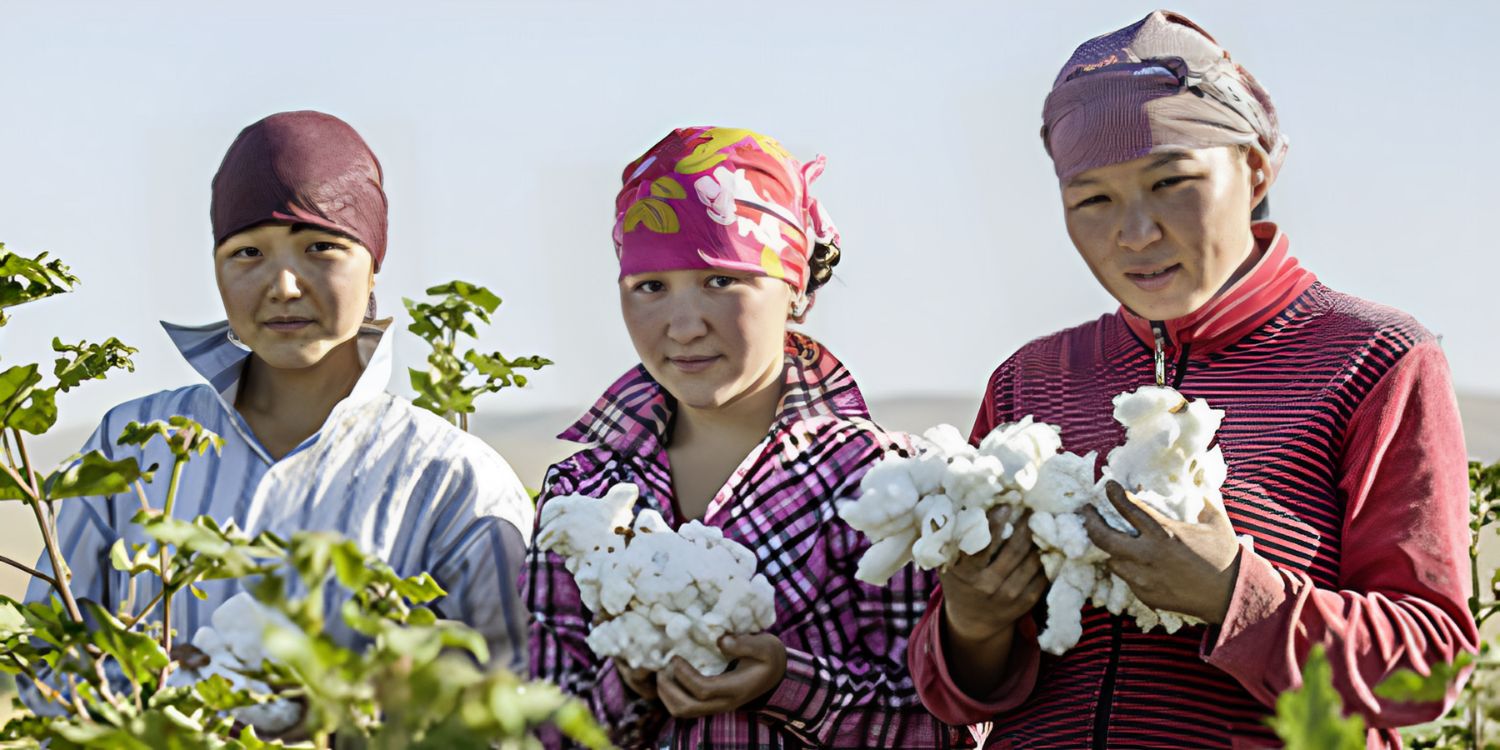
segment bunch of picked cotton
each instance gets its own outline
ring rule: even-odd
[[[268,631],[276,628],[295,629],[296,625],[279,612],[262,605],[249,594],[242,592],[225,601],[211,615],[211,625],[198,628],[190,644],[209,658],[208,664],[195,668],[184,668],[172,673],[167,681],[171,686],[184,686],[205,680],[217,674],[226,678],[236,690],[248,690],[255,694],[269,694],[271,689],[263,683],[246,677],[243,673],[260,669],[265,658],[262,645]],[[233,709],[231,713],[240,722],[251,725],[262,732],[274,735],[290,730],[302,719],[302,706],[293,702],[277,699],[260,704]]]
[[[861,559],[854,576],[865,582],[883,586],[901,567],[912,561],[925,571],[945,567],[963,554],[975,554],[992,542],[987,512],[998,504],[1017,504],[1038,479],[1042,465],[1061,448],[1057,428],[1027,419],[995,429],[976,449],[951,425],[941,425],[923,433],[918,454],[890,456],[871,468],[862,479],[859,499],[843,504],[839,516],[874,542]]]
[[[774,591],[766,576],[756,574],[757,559],[751,550],[725,537],[720,529],[693,520],[674,532],[656,511],[645,510],[631,520],[639,490],[631,484],[613,486],[604,497],[558,496],[544,504],[538,547],[561,554],[579,587],[582,601],[596,617],[587,642],[600,657],[622,657],[632,668],[663,669],[673,656],[681,656],[703,674],[720,674],[728,664],[717,644],[722,635],[759,633],[775,623]]]
[[[1152,609],[1139,600],[1124,581],[1106,570],[1107,554],[1091,543],[1078,512],[1092,504],[1110,526],[1120,531],[1135,532],[1109,501],[1104,491],[1106,481],[1115,480],[1138,499],[1172,520],[1196,522],[1209,502],[1222,508],[1220,489],[1228,472],[1220,449],[1208,449],[1224,415],[1201,400],[1191,402],[1174,389],[1150,385],[1114,398],[1114,418],[1126,428],[1126,442],[1111,451],[1100,482],[1093,482],[1094,455],[1062,454],[1045,463],[1039,480],[1023,501],[1032,511],[1029,523],[1051,585],[1047,596],[1048,622],[1038,641],[1043,649],[1058,655],[1075,645],[1081,636],[1081,608],[1086,600],[1115,614],[1132,616],[1143,631],[1161,626],[1169,633],[1198,620],[1178,613]]]
[[[1126,442],[1110,452],[1095,503],[1105,521],[1116,530],[1135,532],[1102,493],[1103,482],[1114,479],[1139,500],[1171,520],[1197,522],[1203,509],[1211,504],[1223,510],[1221,488],[1227,477],[1227,466],[1220,448],[1210,448],[1225,413],[1212,408],[1202,399],[1190,401],[1175,389],[1158,386],[1147,386],[1114,398],[1114,418],[1126,428]],[[1151,609],[1137,599],[1122,580],[1112,575],[1101,581],[1093,597],[1094,603],[1116,614],[1126,613],[1134,617],[1142,630],[1149,630],[1159,624],[1170,634],[1185,624],[1200,624],[1196,618],[1169,611]]]

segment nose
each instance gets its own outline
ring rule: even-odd
[[[300,281],[294,269],[287,266],[283,266],[275,271],[269,290],[270,299],[274,302],[284,302],[300,298],[301,294]]]
[[[1143,251],[1163,237],[1158,219],[1144,206],[1138,203],[1125,208],[1116,243],[1122,248],[1134,252]]]
[[[697,295],[693,293],[675,295],[671,301],[672,309],[668,321],[667,336],[676,343],[686,345],[707,334],[708,324],[698,303]]]

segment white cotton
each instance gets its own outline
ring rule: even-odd
[[[722,529],[693,521],[674,531],[655,510],[646,509],[631,518],[638,491],[633,485],[616,485],[602,498],[563,496],[550,499],[543,509],[543,522],[536,539],[541,547],[565,555],[586,606],[596,615],[587,642],[598,657],[621,657],[632,667],[658,670],[679,655],[704,674],[720,674],[728,663],[717,645],[722,635],[760,633],[775,623],[775,591],[766,576],[757,574],[758,560],[753,551],[724,536]]]
[[[1038,636],[1039,647],[1050,653],[1060,654],[1075,645],[1082,636],[1081,613],[1084,605],[1094,588],[1098,572],[1094,564],[1069,559],[1058,568],[1047,595],[1048,612],[1046,626]]]
[[[1041,464],[1060,446],[1057,428],[1028,420],[998,428],[984,444],[988,449],[972,447],[957,428],[943,424],[923,432],[918,455],[890,455],[864,475],[858,500],[842,504],[839,515],[873,542],[856,569],[856,579],[882,586],[908,562],[923,570],[943,569],[965,554],[977,554],[992,544],[988,512],[998,505],[1018,505],[1022,499],[1022,490],[1034,483]]]
[[[259,695],[269,694],[272,690],[265,684],[245,676],[243,672],[259,670],[266,658],[262,646],[267,632],[276,628],[295,629],[296,625],[282,614],[259,603],[249,593],[241,592],[225,601],[211,615],[211,624],[197,629],[190,643],[209,658],[209,664],[197,669],[183,669],[173,672],[168,681],[169,686],[186,686],[219,675],[228,680],[234,690],[246,690]],[[303,711],[301,704],[279,699],[256,705],[233,709],[230,713],[240,722],[254,726],[259,731],[273,735],[285,732],[298,724],[302,719]]]

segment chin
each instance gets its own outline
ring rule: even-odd
[[[283,345],[277,345],[262,347],[251,345],[251,349],[264,363],[273,368],[281,370],[293,370],[304,369],[315,366],[325,358],[331,348],[311,345],[299,347],[290,347]]]

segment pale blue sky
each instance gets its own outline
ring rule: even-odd
[[[0,364],[50,359],[49,340],[118,336],[139,347],[138,371],[65,397],[64,424],[92,423],[113,402],[192,380],[154,321],[206,322],[222,317],[209,263],[208,182],[239,128],[270,112],[310,107],[339,115],[360,130],[384,163],[391,202],[390,253],[377,290],[387,313],[427,285],[459,277],[489,285],[507,300],[481,345],[557,359],[530,391],[491,402],[501,411],[585,406],[635,359],[618,315],[609,232],[620,169],[673,125],[743,125],[774,135],[798,155],[828,154],[829,168],[817,191],[845,234],[845,262],[806,326],[846,360],[869,394],[977,394],[993,368],[1026,340],[1113,309],[1065,237],[1053,176],[1037,135],[1041,102],[1057,68],[1083,39],[1135,21],[1154,6],[1142,3],[758,2],[306,3],[69,3],[0,1],[0,240],[21,253],[49,250],[70,262],[85,284],[75,295],[21,310],[0,336]],[[1175,6],[1211,31],[1271,90],[1293,147],[1272,203],[1300,258],[1333,287],[1406,309],[1443,336],[1460,389],[1500,392],[1500,251],[1483,216],[1494,216],[1497,121],[1494,75],[1500,3],[1182,2]],[[404,331],[397,351],[403,365],[421,362],[421,344]]]

